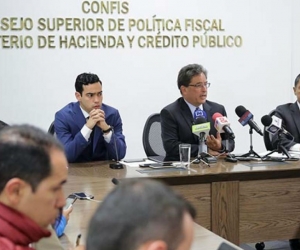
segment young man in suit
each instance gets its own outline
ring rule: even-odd
[[[296,97],[297,97],[297,101],[294,103],[288,103],[277,107],[275,115],[282,119],[282,127],[286,129],[294,138],[293,140],[289,135],[282,134],[281,139],[281,145],[292,151],[296,151],[300,152],[300,73],[296,78],[294,84],[293,90]],[[277,148],[278,142],[279,141],[278,134],[277,134],[272,137],[272,143],[274,148]]]
[[[191,156],[195,158],[198,154],[198,137],[192,133],[192,126],[199,113],[210,123],[210,132],[206,139],[206,143],[209,150],[214,154],[220,153],[225,151],[229,152],[233,151],[235,144],[234,139],[229,139],[226,147],[225,139],[226,139],[224,134],[220,135],[215,128],[212,116],[217,113],[227,116],[224,106],[207,100],[207,92],[210,84],[207,80],[207,71],[203,66],[196,64],[191,64],[182,68],[179,72],[177,82],[178,88],[182,96],[178,99],[161,110],[161,120],[162,136],[165,152],[166,150],[166,159],[171,160],[179,160],[179,144],[183,143],[187,143],[191,144]]]
[[[133,179],[131,180],[122,180],[118,185],[104,200],[98,208],[90,222],[88,233],[86,250],[114,250],[118,249],[127,250],[189,250],[193,240],[195,211],[191,204],[175,193],[167,186],[160,182],[152,180]]]
[[[55,118],[54,125],[57,138],[61,141],[65,148],[66,155],[69,162],[84,162],[100,160],[119,160],[125,157],[126,147],[125,138],[122,132],[122,121],[117,109],[102,103],[103,99],[102,83],[97,75],[90,73],[84,73],[77,76],[75,87],[76,91],[75,95],[78,102],[71,102],[55,114]]]

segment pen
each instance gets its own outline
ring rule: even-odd
[[[76,246],[79,246],[80,242],[81,234],[78,234],[76,241]]]

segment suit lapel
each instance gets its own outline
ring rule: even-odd
[[[194,120],[189,107],[188,106],[185,102],[183,98],[180,98],[179,101],[180,111],[182,115],[182,116],[187,124],[189,128],[190,127],[191,127],[194,121]]]
[[[300,111],[296,101],[295,103],[293,103],[290,107],[290,108],[294,122],[295,122],[299,135],[300,133]]]
[[[80,108],[80,105],[78,101],[77,104],[76,102],[73,108],[73,124],[75,124],[80,130],[86,122],[86,118],[84,116]]]
[[[213,123],[212,122],[212,117],[211,110],[211,106],[207,101],[203,104],[203,108],[207,115],[207,122]]]

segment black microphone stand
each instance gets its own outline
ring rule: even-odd
[[[120,163],[119,160],[118,151],[117,147],[116,140],[114,132],[114,130],[112,127],[112,138],[113,136],[115,151],[117,160],[116,158],[116,161],[118,162],[110,163],[109,165],[111,169],[121,169],[125,168],[122,166],[124,165]]]
[[[238,156],[239,157],[248,157],[257,158],[261,159],[261,156],[253,150],[253,142],[252,137],[253,133],[253,129],[251,126],[249,130],[250,138],[250,149],[248,153]]]
[[[234,140],[234,138],[236,138],[231,135],[225,134],[225,149],[223,153],[226,154],[225,161],[236,163],[238,160],[236,159],[234,154],[230,153],[229,148],[229,139]]]
[[[203,133],[200,133],[199,137],[198,152],[198,156],[202,154],[202,156],[207,154],[207,148],[205,144],[205,133],[201,132]]]
[[[203,163],[209,167],[210,167],[209,163],[214,163],[216,162],[216,158],[207,153],[207,147],[205,150],[205,133],[200,133],[199,137],[198,154],[196,158],[190,163],[198,162],[198,163],[202,162]]]
[[[283,132],[282,130],[278,132],[278,140],[277,149],[275,149],[270,152],[264,156],[262,158],[263,161],[297,161],[300,159],[291,156],[287,149],[282,145],[282,136]],[[272,157],[270,155],[275,152],[281,153],[287,157],[288,158],[284,158]]]
[[[207,154],[207,149],[205,149],[205,132],[204,134],[203,132],[199,134],[198,147],[198,154],[194,160],[190,162],[192,163],[190,164],[197,163],[203,163],[209,167],[211,166],[208,164],[208,160],[209,154]]]
[[[208,154],[206,153],[201,153],[199,154],[198,154],[196,158],[192,161],[191,162],[190,164],[196,163],[197,164],[202,163],[209,167],[210,167],[209,163],[208,163],[209,161],[207,159]]]

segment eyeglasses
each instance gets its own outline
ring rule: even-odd
[[[211,84],[212,83],[207,82],[205,83],[200,83],[194,84],[190,84],[187,86],[192,86],[196,88],[209,88]]]

